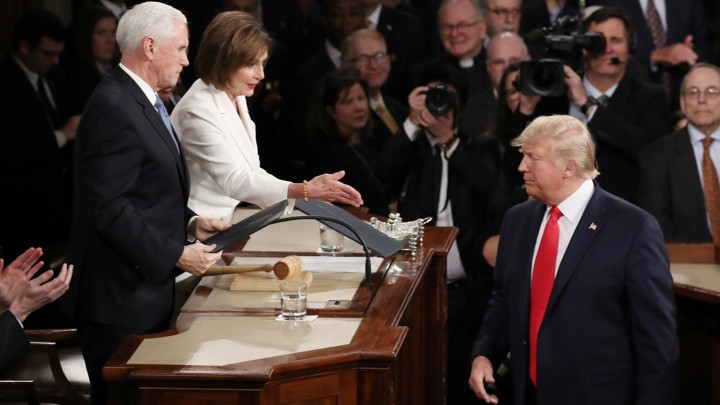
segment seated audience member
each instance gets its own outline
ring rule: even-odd
[[[447,259],[448,351],[447,404],[469,404],[476,400],[466,382],[470,371],[468,361],[474,337],[479,327],[492,287],[492,270],[480,253],[487,238],[497,233],[495,215],[491,207],[490,196],[498,185],[500,168],[500,151],[494,138],[460,132],[456,126],[463,113],[468,92],[464,76],[453,67],[441,64],[429,66],[420,77],[420,85],[411,92],[408,98],[411,113],[399,132],[389,140],[378,162],[377,171],[381,179],[392,185],[404,185],[404,191],[397,210],[405,220],[433,217],[432,226],[456,226],[460,230],[457,239],[452,245]],[[439,86],[445,86],[447,111],[435,110],[435,116],[426,106],[427,97],[426,92],[431,89],[439,90]]]
[[[368,28],[355,31],[343,41],[342,52],[342,68],[354,67],[359,70],[361,78],[366,81],[368,85],[370,105],[374,122],[372,136],[367,141],[379,153],[389,138],[398,131],[399,125],[407,116],[407,108],[400,102],[385,92],[385,84],[391,69],[391,63],[392,57],[388,53],[383,35],[373,29]]]
[[[527,47],[520,36],[511,32],[501,32],[489,41],[487,48],[486,70],[490,78],[491,88],[474,97],[470,98],[465,109],[467,113],[463,115],[459,125],[460,130],[468,134],[480,134],[486,132],[495,121],[500,83],[503,73],[509,65],[516,64],[530,59]]]
[[[487,25],[487,36],[491,39],[499,33],[508,32],[518,34],[522,17],[521,0],[481,0]]]
[[[69,27],[67,49],[62,58],[60,65],[67,77],[69,86],[72,90],[71,99],[71,107],[75,113],[81,113],[96,86],[100,81],[104,73],[109,71],[117,62],[118,50],[115,35],[117,27],[117,19],[108,9],[100,5],[94,4],[81,9],[74,18]]]
[[[285,88],[286,95],[282,115],[281,127],[283,140],[278,147],[284,147],[287,162],[290,166],[291,179],[298,181],[309,176],[307,157],[309,153],[308,141],[303,130],[307,126],[308,106],[307,100],[312,94],[317,84],[328,72],[338,69],[341,64],[341,48],[343,40],[353,32],[367,26],[364,0],[328,0],[323,2],[321,19],[326,35],[322,46],[307,60],[298,67]]]
[[[73,265],[63,264],[59,275],[51,280],[54,271],[47,271],[33,279],[37,271],[44,265],[44,261],[38,261],[42,255],[42,248],[29,248],[6,267],[3,266],[4,262],[0,258],[0,375],[6,369],[22,358],[30,349],[30,345],[24,333],[22,324],[30,313],[56,300],[68,290],[73,271]]]
[[[371,136],[374,123],[370,113],[367,82],[361,78],[357,68],[346,68],[331,72],[320,82],[311,100],[310,113],[308,120],[308,134],[314,148],[312,156],[314,170],[319,173],[345,171],[344,181],[362,194],[364,203],[371,213],[386,216],[389,212],[389,201],[386,186],[379,180],[373,170],[378,158],[378,152],[367,142]]]
[[[660,224],[666,240],[673,242],[713,242],[720,246],[720,211],[709,208],[718,206],[720,197],[717,170],[720,164],[720,69],[714,65],[699,63],[693,67],[683,80],[680,101],[681,109],[688,121],[687,126],[647,147],[640,155],[640,174],[639,205],[655,216]]]
[[[587,5],[613,6],[625,9],[629,15],[637,33],[636,51],[632,57],[639,62],[643,71],[643,78],[648,78],[657,84],[662,85],[671,103],[671,108],[677,108],[678,93],[681,80],[688,67],[700,61],[709,62],[711,50],[706,14],[701,0],[589,0]],[[651,27],[657,27],[654,31]]]
[[[631,202],[637,202],[638,179],[637,156],[642,148],[670,132],[668,103],[662,89],[626,74],[626,67],[635,33],[627,12],[619,8],[605,7],[591,14],[583,23],[583,32],[601,32],[606,39],[606,48],[601,52],[593,55],[583,50],[583,62],[587,68],[584,73],[576,73],[568,66],[564,66],[566,92],[567,97],[543,97],[531,96],[521,96],[517,128],[523,128],[534,116],[548,114],[570,114],[588,125],[597,145],[597,162],[603,174],[597,181],[606,190]]]
[[[482,8],[478,0],[443,0],[438,11],[439,34],[444,50],[444,54],[423,63],[413,69],[407,79],[406,86],[411,88],[419,83],[418,78],[429,66],[443,63],[453,66],[463,73],[469,89],[468,97],[471,98],[490,88],[490,82],[486,67],[486,53],[484,48],[486,33],[486,25]]]
[[[377,30],[384,38],[388,53],[393,57],[391,70],[384,90],[389,94],[398,99],[406,97],[405,82],[407,76],[412,68],[427,58],[428,54],[424,36],[423,21],[416,16],[405,12],[395,7],[388,7],[379,0],[364,0],[366,7],[365,11],[370,28]]]
[[[68,241],[72,208],[71,201],[70,175],[64,151],[70,147],[69,142],[74,139],[80,116],[71,116],[68,111],[67,92],[63,92],[65,82],[55,68],[65,47],[65,31],[60,20],[48,11],[36,10],[27,12],[18,22],[15,28],[11,52],[0,62],[0,120],[4,130],[0,138],[0,189],[23,198],[0,198],[0,209],[5,215],[0,231],[0,241],[6,258],[14,258],[28,246],[44,246],[64,243]]]
[[[251,97],[264,78],[263,68],[271,48],[271,39],[255,18],[243,12],[225,12],[217,15],[205,30],[195,63],[198,79],[178,103],[171,117],[174,128],[182,142],[192,185],[188,206],[200,215],[230,221],[235,208],[240,201],[266,207],[285,199],[310,198],[359,206],[362,202],[359,192],[339,181],[343,176],[342,172],[320,175],[308,181],[306,185],[281,180],[273,176],[260,167],[254,124],[247,108],[246,97]]]

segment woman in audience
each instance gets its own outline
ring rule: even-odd
[[[93,4],[81,9],[70,25],[66,51],[62,61],[62,67],[69,79],[72,90],[72,113],[81,113],[92,92],[101,79],[102,75],[117,63],[118,51],[115,35],[117,24],[117,20],[111,11],[100,5]]]
[[[206,28],[195,61],[195,69],[199,78],[178,103],[170,118],[174,128],[181,140],[191,179],[189,207],[200,215],[230,220],[235,207],[241,201],[265,207],[285,199],[308,198],[359,206],[363,203],[360,195],[355,189],[338,181],[345,175],[342,171],[331,174],[323,174],[303,183],[292,183],[278,179],[261,168],[257,148],[255,125],[249,116],[246,98],[252,96],[264,77],[264,67],[271,49],[272,40],[255,18],[242,12],[225,12],[217,15]]]
[[[354,68],[345,68],[328,73],[316,88],[311,101],[308,123],[308,135],[313,141],[314,156],[312,167],[318,172],[344,170],[346,174],[345,181],[359,191],[363,196],[366,205],[371,213],[387,216],[389,209],[386,188],[373,171],[378,154],[375,148],[367,142],[372,133],[373,123],[370,112],[367,81],[361,79],[359,71]]]

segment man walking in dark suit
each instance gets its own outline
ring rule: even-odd
[[[594,143],[586,126],[572,116],[559,115],[536,118],[513,142],[524,154],[519,170],[523,173],[528,195],[534,198],[507,211],[501,230],[493,295],[474,348],[470,384],[477,396],[490,403],[498,403],[497,397],[488,394],[485,384],[494,382],[493,372],[510,352],[515,404],[562,405],[589,404],[673,404],[675,400],[675,370],[678,354],[674,304],[669,261],[658,223],[651,215],[600,188],[593,180],[597,175]]]
[[[606,40],[606,48],[596,55],[585,53],[584,57],[587,68],[585,72],[577,73],[565,65],[565,81],[568,95],[558,98],[543,98],[543,104],[538,104],[538,98],[521,97],[520,115],[528,123],[534,116],[555,113],[568,114],[577,118],[588,125],[597,145],[597,157],[599,168],[604,174],[598,181],[604,189],[632,203],[637,202],[638,174],[637,156],[640,150],[657,139],[670,133],[668,101],[661,88],[625,74],[627,63],[633,48],[634,29],[627,13],[620,8],[606,7],[591,14],[583,23],[583,31],[602,33]],[[556,100],[555,104],[548,108],[550,100]],[[516,128],[525,128],[523,123]]]
[[[122,55],[121,64],[104,77],[89,100],[79,127],[75,155],[75,213],[71,239],[70,256],[77,273],[67,294],[60,303],[64,312],[78,320],[83,353],[90,377],[93,403],[106,403],[106,387],[102,377],[102,367],[126,336],[158,332],[168,328],[173,307],[174,280],[181,270],[200,276],[221,254],[210,252],[215,248],[201,243],[186,244],[189,235],[203,240],[228,226],[222,222],[196,216],[187,206],[189,183],[184,156],[157,91],[174,86],[183,67],[187,65],[188,30],[186,18],[180,11],[161,3],[147,2],[136,6],[124,14],[118,25],[117,38]]]
[[[713,191],[718,189],[717,169],[720,164],[720,100],[720,69],[713,65],[701,63],[694,66],[682,82],[680,106],[688,121],[688,126],[648,146],[640,155],[640,181],[639,204],[657,218],[667,241],[705,243],[714,241],[720,245],[720,219],[710,208],[718,206],[720,195],[713,196]],[[712,223],[714,218],[718,220],[717,224]]]

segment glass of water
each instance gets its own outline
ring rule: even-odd
[[[344,238],[343,234],[340,233],[321,223],[320,226],[320,247],[323,252],[338,252],[343,250]]]
[[[281,315],[283,319],[290,320],[298,320],[303,319],[306,315],[307,293],[307,284],[299,282],[284,282],[279,285],[281,301]]]

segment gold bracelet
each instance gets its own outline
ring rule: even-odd
[[[307,180],[303,180],[303,191],[304,201],[307,202],[308,202],[309,199],[308,194],[308,182]]]

